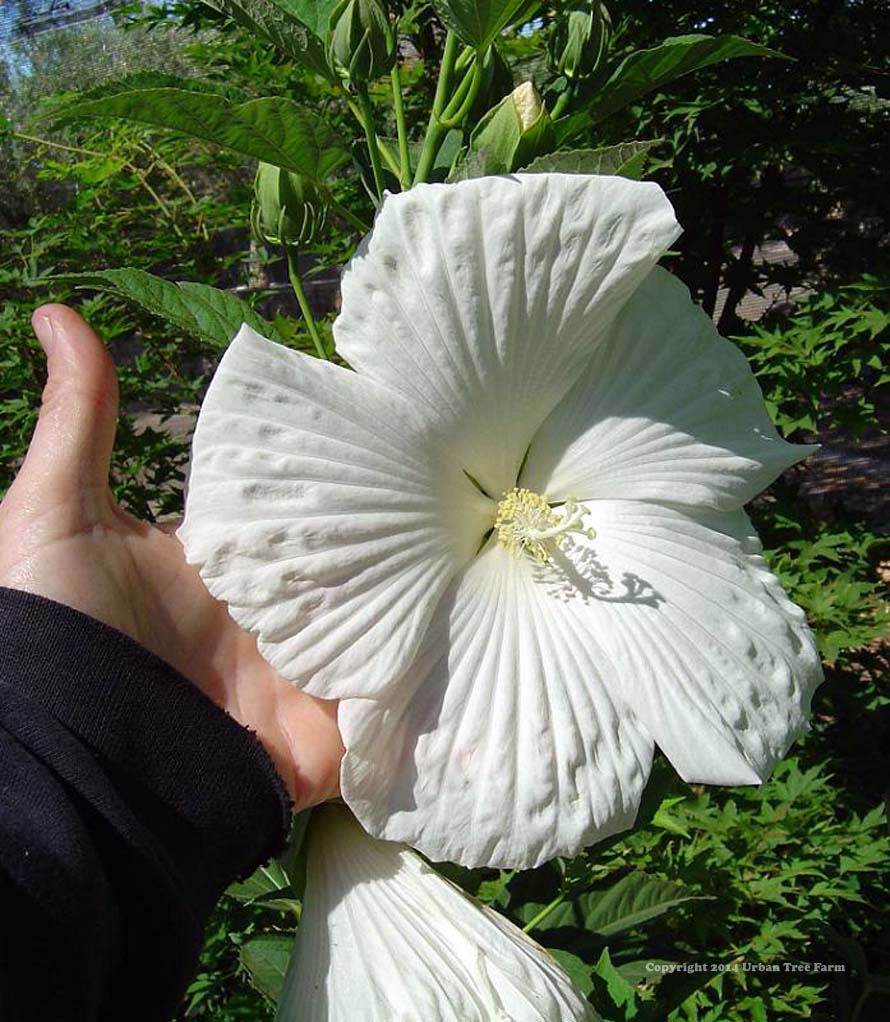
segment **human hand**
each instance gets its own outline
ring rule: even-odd
[[[222,604],[209,595],[196,570],[187,564],[178,539],[133,517],[118,506],[107,484],[118,409],[116,373],[108,351],[75,311],[61,305],[45,305],[36,311],[31,322],[48,359],[48,378],[37,425],[23,467],[0,505],[0,585],[44,596],[74,608],[125,633],[176,668],[242,724],[254,730],[273,759],[299,810],[337,795],[342,744],[336,722],[336,703],[312,698],[283,681],[259,655],[253,637],[236,625]]]

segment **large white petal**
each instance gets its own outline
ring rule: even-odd
[[[412,658],[437,603],[456,570],[473,554],[492,517],[492,507],[427,433],[406,399],[383,385],[269,342],[245,325],[226,352],[206,396],[195,433],[185,519],[180,532],[189,562],[198,564],[211,594],[227,602],[234,619],[257,635],[261,653],[286,678],[323,698],[371,694],[397,679]]]
[[[499,914],[478,905],[428,866],[406,846],[373,840],[341,807],[328,806],[314,811],[310,829],[306,896],[295,948],[279,1003],[277,1022],[588,1022],[596,1016],[552,957]]]
[[[491,545],[442,599],[417,658],[399,687],[379,700],[348,700],[341,704],[338,719],[347,751],[340,774],[342,795],[368,830],[379,837],[408,842],[433,859],[465,864],[529,868],[632,826],[651,763],[652,743],[628,707],[611,697],[606,677],[613,670],[596,639],[569,613],[559,588],[541,584],[532,561],[514,559],[501,547]]]
[[[597,530],[595,540],[582,539],[554,560],[550,583],[563,589],[566,609],[599,640],[617,670],[605,679],[633,708],[636,715],[685,780],[719,784],[760,783],[807,726],[811,694],[822,678],[818,653],[801,609],[790,602],[762,557],[760,543],[744,512],[725,513],[664,507],[628,501],[590,501],[587,522]]]
[[[625,304],[604,341],[594,351],[583,376],[552,413],[534,439],[522,476],[522,484],[555,500],[567,497],[634,499],[735,510],[766,487],[777,475],[816,448],[788,444],[775,433],[759,388],[743,355],[733,344],[719,336],[710,318],[692,302],[685,286],[668,272],[657,267]]]
[[[343,309],[334,326],[338,351],[359,371],[395,387],[421,404],[461,453],[465,467],[493,497],[515,484],[517,472],[535,431],[572,384],[615,314],[680,232],[671,207],[658,185],[602,176],[543,174],[482,178],[451,185],[425,184],[386,199],[371,233],[346,270],[342,283]]]

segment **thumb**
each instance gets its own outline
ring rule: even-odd
[[[107,488],[117,416],[118,400],[116,372],[109,353],[97,336],[78,314],[64,305],[50,304],[38,308],[32,317],[32,326],[47,358],[47,379],[37,424],[16,484],[26,485],[33,495],[49,499],[65,499],[85,491]]]

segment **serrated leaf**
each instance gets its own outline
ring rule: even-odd
[[[293,944],[293,937],[284,934],[266,933],[251,939],[241,946],[239,956],[241,963],[248,973],[252,985],[273,1002],[277,1003],[286,972]]]
[[[223,95],[176,88],[150,88],[117,92],[97,98],[70,101],[64,108],[49,115],[56,123],[65,124],[88,118],[112,117],[181,133],[304,175],[321,183],[350,158],[348,153],[337,141],[328,127],[296,103],[284,97],[266,97],[235,104]]]
[[[509,893],[508,886],[514,875],[514,871],[501,869],[496,879],[486,880],[481,883],[476,893],[477,900],[487,904],[495,904],[505,907],[509,899]]]
[[[537,158],[522,169],[522,173],[555,173],[612,175],[638,180],[643,173],[646,155],[652,148],[660,143],[660,139],[650,140],[630,141],[600,148],[584,148],[557,151]]]
[[[328,65],[315,23],[332,4],[303,4],[290,0],[201,0],[208,6],[226,15],[249,30],[266,37],[286,58],[306,66],[329,80],[336,80]],[[314,24],[310,24],[290,8],[308,8],[307,15]]]
[[[652,819],[653,825],[668,832],[673,833],[688,839],[691,834],[683,823],[671,815],[670,810],[677,805],[685,802],[685,796],[664,799]]]
[[[723,60],[745,57],[768,57],[789,59],[777,51],[737,36],[728,35],[715,37],[702,34],[695,34],[669,38],[656,47],[632,52],[612,68],[606,81],[596,93],[587,109],[556,122],[558,140],[563,141],[585,128],[598,123],[648,93],[667,84],[677,78]]]
[[[488,46],[515,17],[528,6],[527,0],[483,0],[477,3],[466,0],[433,0],[433,6],[440,19],[447,28],[455,32],[462,42],[477,49],[482,49]]]
[[[276,860],[272,860],[260,867],[247,879],[230,885],[225,892],[228,896],[240,901],[248,903],[290,888],[289,880],[281,864]]]
[[[606,890],[592,892],[581,897],[579,903],[586,929],[602,936],[609,936],[634,927],[688,901],[704,899],[686,888],[639,872],[632,872]]]
[[[188,282],[174,283],[140,269],[123,268],[76,274],[65,274],[45,279],[64,281],[76,287],[100,291],[131,301],[188,334],[220,347],[227,345],[244,322],[271,339],[280,340],[273,325],[258,315],[249,305],[233,295],[207,285]]]
[[[158,71],[136,71],[119,78],[107,80],[98,85],[75,94],[76,100],[96,99],[134,90],[172,88],[224,97],[235,103],[247,101],[250,97],[242,88],[218,82],[209,82],[198,78],[186,77]],[[71,101],[72,93],[66,93],[56,97],[47,97],[47,111],[42,112],[41,117],[62,117]]]

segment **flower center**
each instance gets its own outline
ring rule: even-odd
[[[550,505],[543,496],[525,488],[514,488],[504,492],[498,505],[494,526],[498,542],[503,545],[512,556],[519,558],[525,553],[538,563],[545,564],[565,541],[569,534],[574,532],[593,539],[595,535],[593,528],[583,528],[583,520],[587,512],[572,498],[567,499],[561,509],[562,513]]]

